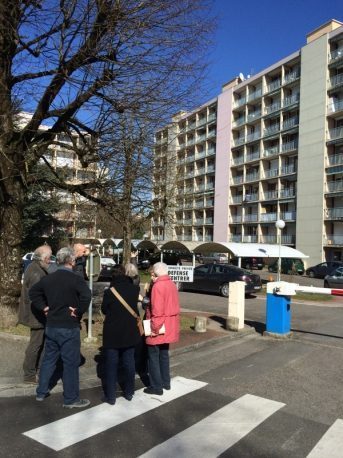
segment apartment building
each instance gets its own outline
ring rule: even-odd
[[[161,219],[152,221],[152,239],[164,239],[206,241],[277,243],[276,220],[283,219],[286,223],[281,235],[282,244],[294,247],[310,256],[308,263],[337,259],[343,260],[343,24],[334,19],[308,34],[304,47],[259,73],[245,79],[241,75],[225,84],[217,98],[191,112],[178,114],[170,124],[156,134],[156,166],[164,160],[177,162],[170,172],[173,176],[175,195],[170,196],[168,234],[161,226]],[[157,196],[162,195],[156,179]]]

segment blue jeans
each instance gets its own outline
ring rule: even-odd
[[[125,374],[124,393],[125,396],[131,396],[134,394],[135,376],[135,363],[134,354],[135,350],[134,347],[125,347],[127,348],[109,349],[105,349],[105,385],[104,387],[105,395],[108,401],[113,402],[116,400],[116,388],[118,377],[118,365],[120,357],[121,357]]]
[[[161,344],[159,345],[148,345],[148,359],[149,375],[151,389],[152,388],[156,390],[161,390],[164,388],[170,389],[170,380],[169,357],[169,344]]]
[[[39,384],[37,388],[37,396],[44,397],[49,391],[49,387],[51,378],[54,373],[59,356],[63,363],[63,390],[64,404],[71,404],[79,400],[79,374],[80,352],[80,328],[62,328],[46,327],[45,332],[46,337],[45,344],[44,354],[39,377]]]

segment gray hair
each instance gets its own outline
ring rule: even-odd
[[[40,262],[44,262],[46,258],[50,258],[50,257],[52,253],[51,247],[48,245],[42,245],[35,250],[32,257],[32,260],[36,260]]]
[[[56,257],[57,264],[61,265],[70,264],[75,260],[75,254],[74,250],[70,247],[65,247],[63,248],[62,248],[57,252]]]
[[[153,265],[153,271],[154,273],[157,277],[165,275],[168,275],[168,265],[162,262],[158,262]]]
[[[138,274],[138,270],[136,266],[132,263],[127,263],[125,266],[125,274],[130,277],[132,278],[137,276]]]

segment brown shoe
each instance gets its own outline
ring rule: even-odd
[[[28,377],[24,377],[24,381],[22,381],[26,384],[34,384],[36,385],[38,383],[37,378],[36,376],[32,376]]]

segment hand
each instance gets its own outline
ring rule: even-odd
[[[77,314],[76,312],[77,308],[75,307],[69,307],[69,309],[71,312],[71,316],[77,318]]]
[[[151,332],[150,336],[153,337],[158,336],[158,334]]]
[[[47,305],[43,310],[43,312],[45,315],[46,317],[48,314],[49,308]]]

